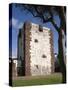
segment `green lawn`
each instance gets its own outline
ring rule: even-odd
[[[13,86],[28,86],[37,85],[41,85],[54,84],[60,84],[62,81],[62,75],[59,73],[55,73],[55,74],[44,76],[33,76],[23,77],[19,77],[13,80]]]

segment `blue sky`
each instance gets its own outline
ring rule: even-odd
[[[10,24],[11,26],[11,22],[12,20],[12,57],[17,57],[17,37],[19,30],[19,28],[21,28],[23,24],[26,20],[29,21],[30,21],[37,24],[41,24],[41,25],[49,28],[53,31],[53,35],[54,39],[53,38],[54,42],[54,53],[58,53],[58,34],[55,29],[50,22],[48,23],[43,24],[38,18],[34,18],[31,13],[26,13],[26,11],[21,11],[21,9],[14,6],[14,5],[13,3],[12,12],[12,19],[10,20]],[[58,23],[58,27],[60,25],[60,21],[58,16],[54,16],[55,21]]]

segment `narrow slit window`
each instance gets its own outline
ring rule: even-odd
[[[39,31],[42,32],[43,32],[43,29],[41,25],[39,25]]]
[[[38,65],[35,65],[37,69],[39,68]]]

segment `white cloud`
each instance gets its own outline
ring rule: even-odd
[[[18,28],[20,28],[24,25],[23,24],[21,21],[18,26]]]
[[[12,27],[16,28],[18,24],[18,20],[14,18],[12,18]]]
[[[21,22],[19,22],[19,20],[15,18],[12,18],[10,21],[9,25],[11,26],[11,24],[13,28],[18,29],[22,27],[23,23]]]

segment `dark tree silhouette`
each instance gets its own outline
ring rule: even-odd
[[[66,83],[66,66],[64,62],[65,62],[64,57],[63,51],[64,53],[63,48],[62,39],[63,35],[62,37],[62,31],[64,31],[65,36],[66,34],[66,16],[65,18],[66,14],[66,7],[64,6],[50,6],[46,5],[48,6],[42,5],[32,5],[28,4],[30,5],[26,4],[16,4],[16,7],[19,7],[22,11],[25,10],[27,10],[25,11],[31,13],[34,17],[38,18],[43,22],[41,23],[46,23],[51,22],[55,29],[58,33],[59,38],[58,39],[58,57],[60,64],[62,75],[62,82],[65,83]],[[58,15],[60,20],[60,25],[58,28],[58,26],[55,20],[54,21],[54,16],[57,15]]]

